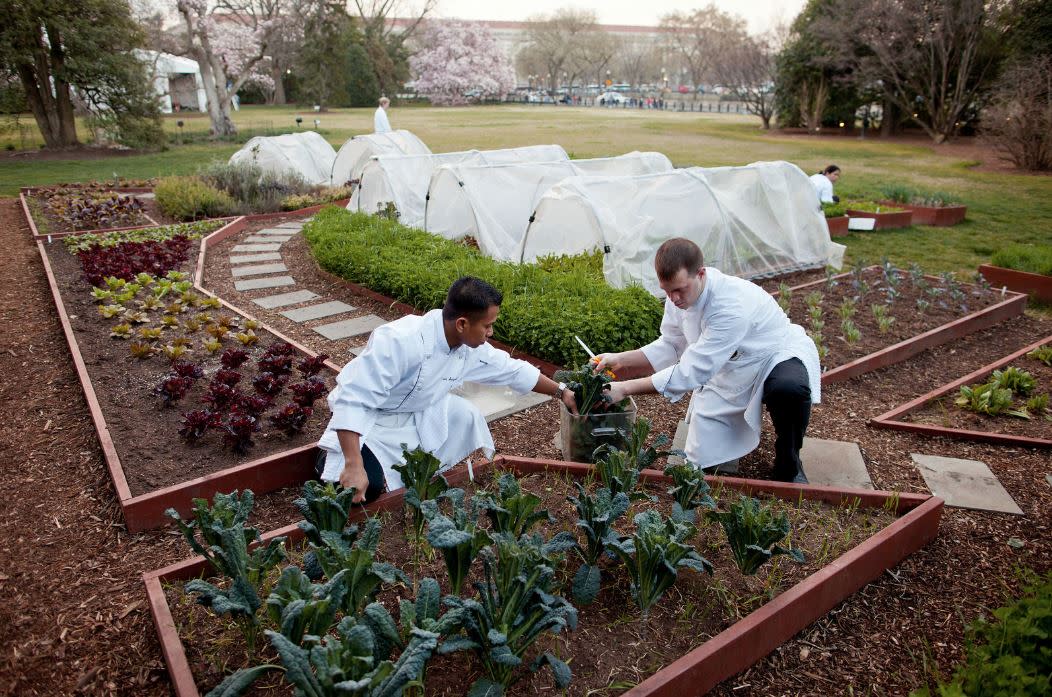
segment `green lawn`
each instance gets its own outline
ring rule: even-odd
[[[883,186],[896,183],[958,195],[969,207],[967,222],[952,228],[916,227],[904,230],[853,234],[839,240],[848,246],[848,260],[876,261],[885,255],[900,267],[916,261],[929,270],[971,273],[997,249],[1011,243],[1052,244],[1052,177],[972,171],[970,163],[926,145],[887,144],[877,140],[817,139],[768,135],[758,128],[759,119],[727,114],[666,113],[634,110],[521,106],[444,109],[421,107],[391,108],[390,117],[394,127],[412,130],[435,152],[558,143],[575,157],[607,156],[634,150],[653,150],[665,153],[677,167],[736,165],[759,160],[788,160],[810,173],[833,161],[844,169],[836,192],[842,197],[877,197]],[[20,185],[112,178],[116,174],[130,179],[192,172],[211,159],[227,159],[238,144],[193,142],[160,153],[83,161],[6,161],[0,172],[0,195],[16,195]],[[351,135],[371,131],[372,109],[335,110],[319,114],[287,107],[246,107],[236,114],[235,120],[244,133],[272,133],[296,130],[295,117],[300,114],[306,127],[318,117],[322,134],[337,148]],[[177,135],[176,121],[184,121],[183,134],[189,140],[209,129],[206,116],[184,114],[165,118],[165,129]]]

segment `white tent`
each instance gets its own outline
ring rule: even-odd
[[[681,235],[695,241],[702,248],[708,265],[737,276],[755,278],[826,265],[841,266],[845,247],[831,241],[824,216],[814,203],[814,193],[807,176],[797,166],[783,162],[760,162],[741,167],[692,168],[635,177],[577,177],[563,181],[543,195],[521,245],[518,259],[527,263],[547,254],[572,254],[598,249],[604,250],[604,276],[614,288],[637,283],[660,296],[652,266],[656,250],[665,239]]]
[[[294,173],[310,184],[319,186],[328,185],[333,162],[336,156],[335,150],[321,135],[313,131],[305,131],[296,133],[270,137],[253,137],[238,151],[233,154],[229,160],[230,164],[252,163],[262,168],[265,173]]]
[[[492,165],[461,164],[440,166],[433,172],[428,190],[424,229],[449,239],[474,238],[485,255],[505,261],[518,260],[518,252],[531,215],[541,197],[551,186],[568,177],[634,175],[671,171],[674,167],[664,154],[633,152],[617,157],[550,162],[532,162]]]
[[[384,154],[401,154],[405,155],[430,154],[430,150],[422,141],[408,130],[397,130],[386,133],[372,133],[355,136],[347,140],[336,154],[330,177],[330,186],[342,186],[348,181],[360,179],[365,164],[374,156]]]
[[[374,213],[388,202],[395,204],[401,224],[420,228],[424,221],[427,191],[433,171],[439,165],[464,163],[487,164],[552,161],[569,159],[564,149],[557,145],[538,145],[507,149],[482,151],[476,150],[426,155],[381,155],[373,157],[364,167],[360,181],[348,205],[348,209]]]
[[[149,73],[163,113],[174,113],[176,105],[182,111],[198,111],[203,112],[207,110],[207,101],[198,62],[189,58],[148,50],[134,50],[135,54],[146,66]]]

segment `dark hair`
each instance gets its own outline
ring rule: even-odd
[[[671,280],[682,269],[686,269],[690,275],[697,273],[701,268],[704,262],[703,254],[700,248],[688,238],[677,237],[665,241],[657,250],[655,260],[655,268],[658,278],[664,281]]]
[[[829,164],[821,173],[826,175],[836,173],[841,171],[839,166],[833,164]]]
[[[468,317],[471,321],[476,321],[488,311],[490,307],[501,305],[503,296],[494,286],[480,279],[469,276],[465,276],[456,280],[449,288],[442,312],[444,321],[452,321],[463,316]]]

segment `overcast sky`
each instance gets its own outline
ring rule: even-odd
[[[595,10],[600,23],[656,26],[663,14],[674,11],[686,11],[706,6],[709,0],[606,0],[590,2],[586,0],[507,0],[500,2],[489,0],[439,0],[436,15],[445,18],[489,20],[524,20],[533,15],[550,13],[557,9],[568,7]],[[744,17],[752,34],[765,32],[781,22],[789,23],[804,6],[806,0],[713,0],[718,9]]]

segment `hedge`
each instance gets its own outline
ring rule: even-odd
[[[615,290],[587,270],[588,262],[574,263],[517,264],[496,261],[482,255],[477,249],[371,215],[356,213],[333,207],[321,210],[304,228],[305,237],[319,265],[330,273],[390,296],[424,311],[441,307],[450,284],[461,275],[472,275],[490,282],[505,295],[501,312],[494,329],[495,338],[521,351],[563,366],[582,364],[587,357],[573,337],[578,334],[595,352],[631,350],[647,344],[658,336],[663,303],[639,286]]]

